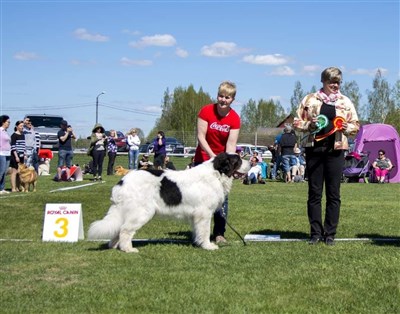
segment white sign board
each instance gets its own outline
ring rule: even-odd
[[[75,203],[68,204],[46,204],[44,220],[44,225],[42,239],[44,241],[69,242],[76,242],[80,239],[84,239],[83,225],[82,208],[81,204]]]

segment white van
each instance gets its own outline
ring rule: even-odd
[[[24,118],[29,118],[36,132],[40,133],[41,148],[44,148],[54,150],[58,149],[59,142],[57,134],[60,129],[60,124],[64,117],[56,115],[36,114],[28,114]]]

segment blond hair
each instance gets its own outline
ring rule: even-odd
[[[231,96],[234,98],[235,98],[236,94],[236,87],[235,83],[228,81],[223,81],[219,86],[218,90],[218,94],[223,94]]]
[[[137,133],[137,130],[135,128],[131,128],[129,132],[128,133],[129,135],[135,133]]]

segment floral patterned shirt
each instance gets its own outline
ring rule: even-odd
[[[298,123],[295,129],[300,132],[303,132],[310,135],[303,137],[303,142],[300,144],[304,147],[313,147],[315,140],[315,134],[312,134],[315,129],[311,123],[313,118],[320,114],[321,107],[324,102],[318,92],[312,93],[304,97],[297,110],[297,117]],[[335,132],[334,149],[337,150],[346,150],[349,148],[347,136],[354,135],[358,132],[360,126],[355,108],[353,104],[349,98],[340,94],[334,105],[335,107],[336,116],[343,117],[348,124],[347,130],[340,130]]]

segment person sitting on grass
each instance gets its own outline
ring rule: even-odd
[[[250,162],[251,167],[242,183],[246,185],[259,183],[261,184],[265,184],[265,180],[264,182],[261,177],[262,171],[262,167],[258,164],[258,160],[256,156],[252,156],[254,157],[251,157]]]
[[[153,163],[149,160],[149,156],[148,154],[144,154],[140,160],[138,169],[143,169],[141,170],[148,169],[153,169]]]
[[[170,161],[169,156],[165,156],[164,162],[164,166],[163,168],[165,169],[176,170],[176,168],[173,163],[174,162]]]

